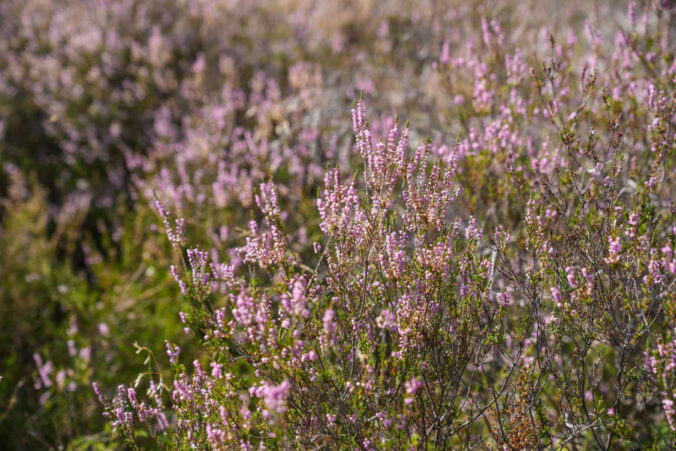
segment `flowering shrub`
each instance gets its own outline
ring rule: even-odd
[[[646,372],[640,351],[674,321],[664,307],[673,301],[671,290],[675,274],[671,254],[672,230],[665,237],[655,232],[662,219],[648,195],[655,185],[645,182],[641,203],[615,193],[625,170],[618,156],[622,143],[613,124],[609,127],[608,161],[584,181],[585,167],[570,160],[566,177],[527,180],[507,163],[522,209],[515,241],[502,225],[490,231],[473,216],[464,219],[452,213],[461,190],[456,181],[458,143],[441,161],[431,161],[429,140],[412,153],[408,149],[408,128],[400,130],[397,120],[388,135],[376,141],[367,124],[362,100],[352,110],[357,150],[364,162],[361,178],[344,180],[337,169],[328,169],[317,205],[324,239],[315,245],[314,269],[303,264],[285,240],[276,190],[271,183],[262,183],[256,199],[263,221],[251,220],[246,245],[240,250],[249,275],[237,276],[234,268],[210,260],[207,252],[187,248],[187,262],[174,274],[192,307],[181,317],[204,349],[209,371],[197,359],[189,366],[179,363],[179,348],[167,342],[167,350],[175,372],[173,387],[167,389],[176,419],[170,424],[157,393],[161,380],[149,383],[156,400],[138,404],[134,388],[120,388],[105,414],[132,444],[136,419],[148,426],[160,442],[173,446],[252,447],[257,445],[306,448],[320,443],[360,448],[422,446],[444,447],[483,442],[488,434],[501,446],[522,449],[576,442],[608,447],[615,440],[638,441],[668,431],[650,432],[650,426],[620,412],[633,409],[627,400],[650,401],[646,388],[657,382],[669,427],[673,424],[672,366],[670,348],[660,339]],[[565,152],[579,152],[562,139]]]
[[[0,399],[10,407],[0,417],[0,433],[13,446],[81,447],[125,443],[130,447],[426,449],[487,446],[508,449],[561,448],[668,448],[676,446],[674,403],[675,342],[673,165],[675,116],[674,2],[576,3],[562,7],[551,2],[459,2],[455,4],[389,2],[236,1],[9,2],[1,4],[0,39],[0,163],[0,249],[10,263],[1,274]],[[144,354],[143,368],[131,354]]]

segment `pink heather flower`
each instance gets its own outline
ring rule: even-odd
[[[306,361],[314,362],[317,358],[317,354],[312,350],[311,350],[308,352],[303,354],[301,358],[301,361],[305,362]]]
[[[216,379],[217,379],[221,378],[222,374],[223,365],[216,362],[211,362],[210,365],[212,369],[211,376]]]
[[[672,431],[676,431],[675,414],[674,404],[673,400],[665,397],[662,401],[663,406],[665,413],[669,426]]]
[[[584,286],[585,290],[584,292],[585,296],[590,296],[592,295],[593,285],[593,276],[588,272],[587,268],[582,267],[581,270],[582,277],[583,277],[585,282]]]
[[[406,252],[404,251],[406,236],[404,233],[399,233],[393,232],[385,237],[385,253],[380,253],[379,257],[380,263],[383,268],[385,275],[388,279],[398,279],[403,275],[406,267]]]
[[[77,355],[77,348],[74,340],[70,339],[68,341],[67,339],[67,344],[69,356],[74,357]]]
[[[89,361],[91,357],[91,347],[87,346],[87,347],[82,348],[79,353],[79,357],[86,362],[90,362]]]
[[[414,401],[413,397],[418,390],[422,385],[422,381],[418,380],[417,377],[405,382],[405,387],[407,396],[404,400],[405,404],[410,404]]]
[[[109,326],[104,322],[102,322],[98,324],[98,329],[100,334],[105,337],[109,336],[110,331]]]
[[[630,214],[628,222],[630,222],[628,223],[634,227],[635,227],[638,225],[639,221],[639,214],[635,212],[634,212]]]
[[[335,316],[335,312],[331,309],[327,309],[324,314],[323,319],[323,323],[324,333],[330,338],[332,338],[335,332],[336,328],[336,324],[334,320]]]
[[[569,285],[573,288],[577,288],[577,285],[578,286],[574,268],[570,267],[566,267],[565,269],[566,273],[566,278],[568,282]]]
[[[207,439],[210,445],[214,447],[218,447],[218,445],[225,444],[227,436],[226,432],[216,426],[212,425],[211,423],[207,423],[206,428]]]
[[[552,287],[550,290],[558,308],[562,308],[562,296],[560,290],[556,287]]]
[[[673,275],[676,274],[676,262],[673,258],[673,252],[671,246],[667,243],[661,250],[663,254],[662,264],[664,271],[669,273]]]
[[[487,19],[484,15],[481,18],[481,29],[483,42],[486,47],[490,47],[490,40],[491,42],[490,35],[489,24]]]
[[[260,398],[262,398],[266,408],[263,412],[263,416],[266,418],[273,414],[283,414],[286,410],[286,398],[291,386],[290,381],[286,380],[278,385],[273,385],[265,381],[253,389],[254,393]]]
[[[157,198],[155,204],[157,210],[162,218],[167,236],[170,242],[174,247],[179,248],[184,243],[185,221],[183,218],[175,219],[173,227],[171,224],[169,212],[164,208]]]
[[[34,353],[33,355],[38,371],[42,388],[49,388],[52,384],[52,383],[49,377],[54,369],[53,365],[50,360],[43,364],[42,357],[38,353]],[[40,388],[39,386],[35,388]]]
[[[135,389],[131,387],[130,386],[127,390],[128,398],[133,407],[133,405],[137,404],[136,393]]]
[[[469,220],[467,226],[465,230],[465,235],[468,240],[474,240],[479,241],[482,237],[483,233],[477,225],[476,217],[472,216]]]
[[[523,61],[522,56],[521,50],[517,48],[511,58],[509,54],[505,56],[505,62],[506,70],[508,77],[508,82],[515,85],[519,83],[523,77],[526,72],[527,66]]]
[[[172,345],[169,341],[165,341],[165,345],[167,354],[169,356],[171,364],[176,364],[178,361],[178,357],[180,353],[180,349],[181,348],[176,345]]]
[[[250,236],[246,238],[246,245],[240,249],[244,262],[257,264],[264,269],[276,264],[280,264],[286,261],[285,255],[286,245],[286,238],[275,224],[270,224],[269,229],[261,232],[256,221],[252,220],[249,223],[249,230]]]
[[[630,25],[632,29],[636,26],[636,17],[635,12],[636,5],[634,0],[631,0],[628,5],[628,7],[627,14]]]
[[[450,205],[459,195],[461,191],[454,188],[454,179],[456,168],[455,157],[451,157],[450,163],[444,168],[439,164],[434,164],[428,176],[425,170],[425,163],[428,159],[431,143],[428,142],[419,146],[412,159],[407,163],[405,175],[405,188],[402,196],[405,202],[406,210],[404,214],[404,220],[409,231],[419,231],[428,226],[433,226],[440,231],[446,218],[447,211]],[[453,152],[457,152],[457,146]]]
[[[510,233],[505,230],[502,225],[498,225],[494,233],[494,240],[499,250],[503,250],[510,239]]]
[[[179,317],[182,324],[186,324],[187,320],[187,314],[182,311],[179,312]]]
[[[281,303],[288,314],[303,318],[307,318],[310,312],[307,307],[308,301],[305,294],[305,290],[307,285],[307,282],[304,277],[300,276],[301,277],[296,276],[291,282],[291,294],[288,293],[284,293],[281,298]]]
[[[345,186],[341,184],[338,169],[333,169],[326,172],[324,183],[325,187],[320,198],[317,202],[319,214],[322,220],[320,224],[320,228],[327,236],[331,236],[345,234],[349,239],[353,239],[357,242],[363,240],[362,225],[365,220],[365,214],[361,209],[359,200],[354,185]]]
[[[259,184],[260,190],[260,194],[255,196],[256,203],[262,212],[267,216],[272,217],[276,217],[280,215],[280,211],[278,203],[278,196],[276,186],[271,182]]]
[[[171,264],[170,269],[170,270],[173,276],[179,285],[182,295],[186,296],[188,292],[187,287],[185,283],[181,277],[176,266]]]
[[[500,292],[496,294],[497,300],[498,302],[501,307],[507,307],[511,305],[511,297],[509,291],[503,291],[505,292]]]
[[[207,270],[208,264],[208,252],[197,249],[188,249],[187,254],[191,273],[192,285],[198,289],[209,290],[209,285],[210,275]]]
[[[240,414],[241,414],[243,419],[246,421],[250,418],[252,414],[248,407],[248,401],[246,397],[247,396],[242,395],[240,398],[242,402],[242,405],[240,410]]]
[[[105,402],[102,395],[101,391],[97,383],[93,381],[92,386],[92,388],[100,404],[105,407]]]
[[[651,83],[648,87],[648,97],[647,102],[649,106],[653,109],[655,109],[655,98],[656,90],[655,86]]]
[[[654,259],[649,260],[648,268],[649,276],[653,283],[657,284],[661,283],[663,279],[662,275],[660,271],[660,265],[658,261]]]
[[[256,308],[254,299],[248,292],[244,291],[237,295],[234,301],[236,307],[232,311],[233,316],[238,323],[242,326],[249,326],[253,324],[255,317]]]

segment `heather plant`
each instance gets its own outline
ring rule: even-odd
[[[523,225],[515,243],[503,227],[488,231],[472,216],[464,219],[452,213],[460,191],[455,181],[458,142],[445,162],[428,160],[431,144],[423,142],[413,154],[407,149],[408,127],[400,132],[397,120],[389,134],[376,142],[367,125],[361,100],[352,111],[356,148],[365,164],[361,177],[344,180],[336,169],[328,169],[317,205],[323,239],[314,245],[317,256],[313,270],[289,250],[274,185],[262,184],[256,202],[263,215],[262,221],[251,220],[246,244],[240,251],[250,271],[239,276],[236,268],[209,261],[209,252],[187,248],[183,269],[172,270],[191,308],[180,316],[206,352],[204,362],[180,363],[180,348],[167,341],[166,348],[175,372],[173,388],[165,386],[163,380],[149,382],[150,401],[138,401],[135,387],[120,387],[104,414],[132,445],[137,421],[145,424],[163,447],[307,447],[330,443],[341,447],[378,448],[471,446],[492,437],[499,446],[521,449],[572,444],[609,448],[613,442],[670,445],[674,430],[631,420],[632,401],[671,424],[670,369],[651,362],[652,378],[642,365],[649,343],[674,323],[663,307],[672,303],[673,270],[668,245],[660,250],[663,240],[673,241],[673,231],[661,238],[650,230],[670,217],[641,222],[639,214],[627,212],[613,189],[621,173],[615,159],[608,162],[609,173],[598,172],[604,182],[583,196],[573,190],[577,175],[571,171],[566,183],[528,186],[509,169],[523,202]],[[158,391],[167,389],[176,419],[170,424]],[[651,389],[661,389],[663,410],[650,405]],[[651,357],[672,355],[660,337],[658,350]],[[638,244],[618,246],[613,235],[620,234]],[[514,268],[512,253],[521,252],[522,267]],[[610,152],[616,153],[621,142],[611,136]],[[618,265],[621,251],[627,263]],[[167,228],[171,240],[176,230]],[[506,289],[495,289],[499,280]]]
[[[122,439],[129,447],[208,448],[434,448],[493,447],[508,449],[665,448],[674,447],[674,200],[674,2],[487,2],[143,1],[57,2],[9,0],[0,9],[0,234],[2,315],[0,341],[0,436],[9,448],[117,447]]]
[[[321,73],[309,63],[299,63],[290,68],[294,92],[283,99],[277,82],[260,72],[251,80],[251,91],[248,95],[243,91],[225,86],[218,101],[199,106],[194,116],[183,117],[180,130],[172,125],[170,108],[162,109],[156,119],[155,128],[159,130],[157,139],[147,161],[144,177],[136,182],[148,201],[154,202],[156,196],[162,203],[170,205],[177,213],[190,212],[189,225],[193,228],[192,236],[202,235],[204,240],[229,245],[235,242],[236,228],[245,225],[249,218],[249,209],[254,203],[255,187],[264,180],[274,180],[284,184],[283,199],[289,209],[304,208],[305,198],[320,181],[323,164],[335,157],[341,135],[330,131],[330,124],[325,124],[326,130],[320,131],[318,117],[321,106],[313,103],[311,108],[302,105],[303,99],[318,95],[320,89]],[[300,228],[297,245],[308,248],[310,244],[306,235],[308,227]],[[251,125],[247,128],[237,126],[236,116],[256,112],[246,121]],[[295,221],[295,216],[287,216],[285,221]]]
[[[98,2],[5,2],[2,7],[0,57],[6,69],[0,76],[0,150],[2,206],[2,253],[11,264],[3,265],[2,403],[8,407],[0,422],[7,446],[64,446],[81,436],[96,441],[102,429],[100,418],[90,415],[96,404],[89,396],[75,403],[71,392],[88,392],[92,376],[101,382],[101,373],[125,379],[139,370],[137,361],[127,358],[135,341],[146,343],[179,326],[171,300],[178,290],[166,284],[172,278],[164,262],[169,248],[148,233],[155,214],[137,199],[155,189],[163,195],[175,185],[163,175],[177,167],[181,176],[187,170],[176,157],[167,168],[167,152],[185,151],[191,180],[180,179],[179,190],[194,182],[202,188],[194,167],[213,163],[217,151],[234,137],[233,151],[222,155],[242,182],[230,187],[230,170],[220,169],[217,189],[224,190],[216,205],[225,205],[233,192],[244,195],[257,178],[267,177],[267,152],[256,160],[236,157],[269,138],[271,118],[288,113],[279,109],[279,94],[262,95],[254,85],[249,104],[236,105],[208,102],[224,79],[235,87],[230,91],[240,96],[260,79],[247,74],[265,69],[277,75],[283,67],[268,51],[266,33],[280,37],[288,32],[267,25],[283,22],[268,16],[291,17],[256,5],[224,4],[212,29],[233,30],[225,40],[196,23],[213,13],[208,4],[198,7],[172,2]],[[65,383],[45,382],[44,374],[63,376],[79,365],[75,353],[60,344],[69,329],[74,331],[67,340],[83,341],[83,349],[94,349],[85,369]],[[313,67],[299,63],[290,68],[289,82],[303,105],[311,103],[315,95],[306,80],[316,78]],[[207,133],[213,133],[224,120],[229,125],[221,140],[208,142],[211,159],[197,160],[189,150]],[[261,130],[252,137],[233,132],[231,120],[252,124],[243,108],[261,110],[255,116]],[[233,13],[254,18],[246,28],[222,27],[223,19],[234,24]],[[235,227],[246,222],[227,215],[212,219]],[[309,127],[302,142],[315,152],[313,127]],[[109,329],[110,341],[99,337],[96,317]],[[278,49],[291,60],[299,59],[292,44]],[[38,179],[36,187],[12,182],[16,177]],[[195,120],[179,126],[186,111],[194,112]],[[212,121],[200,129],[195,123],[206,116]],[[301,157],[285,145],[283,156]],[[70,329],[72,318],[88,326]],[[211,239],[213,232],[207,223],[203,233]],[[198,206],[205,196],[188,198]],[[227,227],[216,231],[227,240]],[[123,348],[121,355],[102,350]],[[274,79],[262,80],[264,85],[275,86]],[[177,123],[181,134],[170,133]],[[144,240],[144,247],[132,240]]]

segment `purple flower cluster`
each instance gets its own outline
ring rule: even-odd
[[[9,1],[0,11],[18,20],[0,24],[0,132],[13,156],[31,123],[63,162],[53,186],[74,191],[54,216],[57,234],[91,202],[114,215],[115,193],[136,207],[154,205],[167,237],[148,246],[174,264],[167,267],[185,301],[167,333],[184,330],[192,346],[166,341],[160,359],[152,358],[132,387],[93,388],[113,429],[133,447],[150,439],[165,448],[234,449],[272,448],[437,449],[489,446],[508,449],[675,446],[674,343],[676,266],[673,188],[676,118],[673,7],[666,2],[628,3],[626,14],[603,2],[559,7],[553,24],[549,2],[527,12],[528,3],[464,5],[339,4],[309,1],[184,1],[58,2],[44,10],[39,0]],[[90,377],[91,349],[68,340],[66,353],[80,366],[62,370],[50,357],[35,353],[35,388],[43,392],[40,405],[47,406],[52,394]],[[153,265],[110,283],[110,292],[124,292],[158,271]],[[86,272],[104,261],[89,244],[81,248]],[[21,172],[13,162],[0,170],[13,176],[9,191],[20,192]],[[91,188],[97,180],[107,180],[105,193]],[[362,95],[352,106],[350,128],[349,101],[361,89]],[[413,119],[403,126],[394,110]],[[168,291],[162,286],[136,297]],[[55,290],[70,300],[66,285]]]

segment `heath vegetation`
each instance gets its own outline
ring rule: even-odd
[[[672,449],[676,444],[676,212],[673,199],[676,125],[676,4],[672,1],[464,1],[156,0],[6,0],[0,6],[0,438],[7,449]]]

